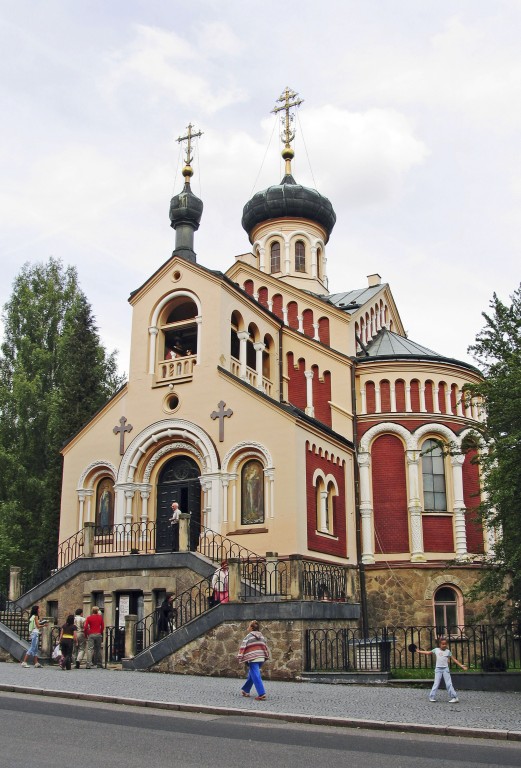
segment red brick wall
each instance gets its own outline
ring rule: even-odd
[[[480,554],[484,552],[484,540],[482,524],[477,514],[477,509],[481,503],[480,492],[479,469],[477,465],[472,462],[476,455],[476,451],[469,451],[466,456],[463,466],[463,481],[464,501],[466,509],[466,526],[467,548],[468,552],[475,554]]]
[[[313,401],[315,418],[330,427],[332,426],[332,422],[330,402],[331,398],[331,375],[329,371],[325,371],[322,376],[323,382],[319,378],[319,371],[318,366],[313,366],[312,369],[314,373],[313,380]]]
[[[258,292],[258,297],[259,305],[260,303],[263,307],[267,308],[268,304],[267,305],[268,299],[268,289],[265,287],[261,287]]]
[[[411,406],[412,412],[416,413],[420,412],[420,406],[419,385],[419,381],[415,379],[411,381],[410,386],[410,390]]]
[[[308,337],[312,338],[314,337],[313,318],[313,313],[311,309],[307,309],[302,313],[303,317],[303,328],[304,332]]]
[[[375,545],[377,553],[409,553],[409,539],[404,446],[397,436],[385,434],[378,437],[372,444],[372,473],[375,534]]]
[[[294,329],[298,329],[298,306],[296,302],[290,302],[287,307],[288,313],[288,323],[289,327]]]
[[[306,480],[307,502],[307,530],[308,548],[313,551],[345,558],[347,554],[345,479],[344,466],[330,460],[324,456],[318,454],[308,446],[306,452]],[[313,475],[317,469],[321,469],[325,476],[331,475],[335,478],[339,492],[333,502],[333,536],[318,535],[316,529],[317,522],[316,489],[313,483]]]
[[[441,381],[438,385],[438,400],[439,408],[441,413],[446,413],[446,407],[445,403],[447,383]]]
[[[424,516],[422,517],[423,525],[424,551],[429,553],[446,552],[454,552],[454,546],[453,521],[452,516]]]
[[[395,390],[396,404],[397,412],[405,412],[405,402],[406,404],[405,395],[405,382],[402,380],[397,380],[395,383]]]
[[[298,362],[298,369],[294,368],[294,355],[290,351],[287,356],[288,392],[288,396],[289,402],[298,408],[305,410],[306,404],[306,381],[304,373],[305,367],[305,362],[302,358]]]
[[[318,320],[319,330],[319,338],[322,343],[329,346],[330,344],[330,335],[329,320],[327,317],[323,317]]]
[[[283,302],[281,294],[275,294],[273,297],[273,312],[279,319],[283,320],[283,310],[282,312]]]
[[[244,288],[245,292],[252,296],[254,292],[254,284],[252,280],[246,280],[244,284]]]
[[[452,383],[451,389],[451,393],[450,398],[452,413],[453,415],[457,415],[457,402],[456,385]]]
[[[390,387],[390,382],[386,380],[380,381],[380,388],[381,408],[382,412],[391,412]]]
[[[432,413],[434,412],[433,385],[433,382],[428,380],[425,384],[425,400],[426,408],[427,412]]]
[[[375,413],[375,387],[374,382],[370,381],[366,383],[366,412],[369,414]]]

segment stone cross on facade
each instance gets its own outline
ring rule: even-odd
[[[212,420],[219,419],[219,441],[222,442],[224,441],[224,417],[230,417],[233,415],[233,411],[228,408],[225,412],[224,408],[226,404],[222,399],[218,404],[218,411],[213,411],[210,415]]]
[[[114,434],[120,434],[120,455],[124,455],[125,448],[124,447],[124,438],[125,432],[131,432],[133,428],[132,424],[126,424],[127,420],[126,417],[121,417],[119,421],[121,426],[115,426],[113,429]]]

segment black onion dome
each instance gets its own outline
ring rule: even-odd
[[[268,220],[280,218],[303,218],[317,223],[325,229],[328,239],[336,221],[336,215],[330,201],[316,190],[297,184],[295,180],[291,174],[286,174],[279,185],[274,185],[254,195],[243,208],[242,225],[251,239],[251,233],[255,226]]]
[[[191,192],[190,182],[186,181],[183,190],[171,199],[170,208],[170,216],[171,226],[175,229],[180,225],[189,225],[194,231],[198,229],[203,211],[203,201]]]

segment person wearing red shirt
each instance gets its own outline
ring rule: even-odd
[[[90,669],[97,666],[102,667],[102,655],[101,651],[104,626],[103,618],[101,614],[98,606],[93,606],[91,615],[88,616],[85,622],[84,629],[85,636],[87,639],[87,659],[86,668]]]

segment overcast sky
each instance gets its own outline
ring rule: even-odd
[[[466,350],[483,324],[481,316],[495,290],[505,302],[520,282],[521,202],[521,2],[517,0],[284,0],[192,0],[88,0],[0,0],[0,211],[1,305],[9,298],[14,277],[25,262],[45,261],[51,255],[77,267],[81,285],[92,305],[104,344],[120,350],[120,369],[128,370],[131,314],[127,296],[170,256],[176,238],[168,219],[169,198],[182,187],[177,139],[190,121],[205,133],[195,154],[192,190],[204,199],[204,215],[194,244],[200,264],[225,271],[251,245],[240,223],[243,206],[253,192],[280,181],[283,172],[277,128],[271,109],[287,85],[305,100],[300,108],[294,176],[330,198],[338,217],[327,250],[330,292],[338,292],[366,286],[366,275],[377,271],[390,284],[409,338],[448,356],[470,361]]]

